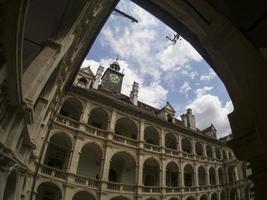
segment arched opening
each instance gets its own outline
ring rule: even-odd
[[[82,191],[77,193],[73,196],[72,200],[95,200],[94,196],[91,194],[85,191]]]
[[[160,184],[160,168],[159,164],[155,159],[151,158],[150,158],[146,160],[143,165],[143,184],[146,186],[159,186]]]
[[[121,196],[117,196],[119,197],[115,197],[110,200],[130,200],[128,198]]]
[[[230,192],[230,200],[240,200],[239,197],[237,189],[232,189]]]
[[[218,197],[216,193],[213,193],[211,196],[211,200],[218,200]]]
[[[72,144],[71,140],[66,134],[62,133],[57,133],[50,138],[45,156],[44,163],[44,164],[55,168],[64,170],[67,169],[70,155],[70,153],[72,149]]]
[[[197,141],[195,144],[195,150],[197,155],[202,156],[203,156],[203,147],[201,143]]]
[[[217,159],[221,159],[221,157],[222,159],[221,152],[218,148],[217,146],[215,149],[215,154]]]
[[[16,187],[17,179],[17,175],[15,170],[14,170],[8,175],[5,187],[4,192],[3,200],[16,200]]]
[[[206,147],[206,151],[207,157],[212,158],[213,158],[213,151],[210,145],[207,145]]]
[[[187,187],[191,187],[195,185],[194,174],[194,170],[193,166],[192,166],[189,164],[187,164],[184,168],[184,185]]]
[[[222,154],[223,156],[223,160],[226,160],[227,158],[227,153],[223,150]]]
[[[200,200],[208,200],[208,196],[204,194],[200,197]]]
[[[237,181],[239,179],[237,177],[236,166],[231,165],[231,166],[228,167],[228,179],[230,184],[231,184]]]
[[[62,194],[60,189],[55,184],[48,182],[50,183],[47,182],[43,183],[38,186],[36,200],[61,200],[62,198]]]
[[[228,152],[228,155],[229,159],[233,158],[233,153],[232,152]]]
[[[84,77],[80,77],[78,80],[78,86],[85,88],[87,86],[88,82],[88,80]]]
[[[219,184],[222,185],[225,183],[224,178],[224,173],[222,168],[220,168],[222,167],[218,168],[218,174]]]
[[[204,167],[203,166],[199,166],[198,171],[198,178],[199,186],[206,186],[207,184],[206,171]]]
[[[147,127],[146,127],[144,131],[144,138],[145,142],[151,144],[155,145],[159,145],[159,134],[157,130],[151,126]]]
[[[216,185],[216,173],[214,168],[212,167],[210,167],[209,172],[210,185]]]
[[[170,149],[177,150],[177,140],[175,135],[171,133],[167,133],[165,136],[165,147],[169,148]]]
[[[81,114],[83,110],[83,106],[81,102],[74,98],[67,98],[69,99],[65,100],[60,110],[60,114],[64,116],[72,119],[78,121],[80,120]]]
[[[226,200],[226,195],[225,191],[222,191],[220,194],[220,200]]]
[[[172,162],[168,163],[168,164],[166,168],[166,185],[169,187],[178,187],[178,180],[179,170],[177,164],[173,162]]]
[[[94,108],[90,113],[90,116],[88,122],[89,125],[105,130],[107,129],[109,117],[106,111],[101,108],[97,107],[98,108]]]
[[[115,133],[119,135],[133,139],[137,139],[138,129],[135,123],[131,120],[127,118],[120,118],[120,119],[116,121],[115,129]]]
[[[82,148],[80,156],[77,170],[77,174],[85,177],[90,178],[99,179],[102,159],[102,151],[98,145],[91,143],[92,144],[87,144]]]
[[[196,199],[192,196],[188,197],[187,196],[186,200],[194,200]]]
[[[187,138],[183,138],[181,142],[182,144],[182,151],[188,153],[192,153],[192,145],[191,141]]]
[[[125,152],[120,152],[113,155],[113,156],[110,163],[109,174],[109,181],[114,182],[116,182],[126,184],[131,184],[131,185],[135,184],[135,178],[136,164],[134,158],[129,154]]]

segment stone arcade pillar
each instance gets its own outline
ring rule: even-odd
[[[72,157],[70,157],[69,161],[70,165],[69,163],[69,169],[68,171],[73,174],[76,174],[77,172],[79,162],[82,146],[83,140],[81,138],[77,137],[75,143],[72,153]]]

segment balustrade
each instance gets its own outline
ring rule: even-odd
[[[166,193],[177,193],[181,192],[181,188],[179,187],[166,187]]]
[[[113,136],[113,140],[117,142],[126,144],[137,147],[137,142],[138,144],[137,140],[131,139],[120,135],[114,134]]]
[[[49,166],[43,165],[41,165],[41,172],[42,174],[54,177],[61,179],[62,179],[66,180],[68,176],[68,173],[62,170],[57,169]]]
[[[161,191],[161,187],[157,186],[143,186],[142,191],[142,192],[147,193],[160,193]]]
[[[121,183],[109,182],[107,182],[107,189],[112,190],[118,191],[133,192],[135,191],[135,187],[134,185],[130,185]]]
[[[144,148],[151,151],[160,152],[160,147],[156,145],[145,143],[144,146]]]

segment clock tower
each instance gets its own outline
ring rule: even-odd
[[[118,62],[117,60],[110,64],[109,68],[107,68],[102,77],[101,87],[102,85],[102,87],[111,91],[119,93],[121,92],[121,88],[124,74],[123,75],[120,71],[120,67]]]

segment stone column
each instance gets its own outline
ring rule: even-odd
[[[161,161],[162,159],[162,177],[161,175],[162,179],[162,185],[160,186],[165,187],[166,187],[166,164],[167,166],[166,158],[162,158]]]
[[[88,100],[84,106],[83,113],[81,115],[80,122],[83,124],[88,124],[89,117],[90,117],[91,104]],[[81,125],[80,128],[81,130],[85,131],[86,129],[84,125]]]
[[[87,124],[88,123],[91,107],[91,102],[87,101],[85,105],[84,106],[83,113],[81,115],[80,122]]]
[[[115,130],[116,117],[117,115],[116,109],[113,109],[111,115],[110,121],[108,129],[110,132],[114,132]]]
[[[104,162],[103,172],[102,179],[104,181],[108,181],[109,172],[110,164],[112,156],[112,150],[110,146],[108,144],[106,147],[106,150]]]
[[[145,143],[144,138],[144,128],[145,130],[144,123],[144,119],[141,119],[140,124],[139,139],[140,143],[139,141],[139,146],[140,148],[144,148],[144,141]]]
[[[195,144],[196,142],[193,138],[192,143],[192,151],[193,155],[197,155],[196,154]]]
[[[197,166],[194,166],[195,170],[194,169],[195,182],[195,186],[198,187],[199,187],[198,173],[197,168],[198,170]]]
[[[218,168],[215,168],[215,184],[217,185],[221,184],[219,182],[219,179]]]
[[[80,138],[76,138],[75,146],[74,146],[72,154],[72,158],[70,158],[69,171],[71,173],[76,174],[77,172],[79,162],[80,154],[81,154],[82,144],[83,140]]]
[[[209,174],[208,165],[206,168],[206,180],[207,186],[210,186],[210,181]]]
[[[207,153],[206,148],[207,145],[205,144],[203,144],[203,156],[207,157]]]
[[[165,153],[165,133],[164,129],[161,129],[160,132],[160,141],[161,151],[164,155]]]
[[[138,177],[137,181],[138,189],[138,193],[142,193],[143,179],[143,168],[144,158],[144,154],[142,150],[139,153],[138,158],[139,156],[138,163],[138,175],[137,173]]]

